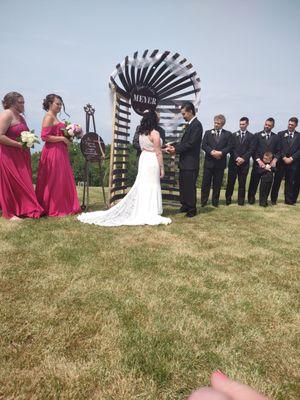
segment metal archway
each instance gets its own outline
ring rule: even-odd
[[[180,106],[187,101],[192,101],[197,111],[200,101],[200,80],[191,63],[177,53],[173,54],[169,51],[160,52],[155,49],[150,55],[146,49],[140,58],[136,51],[132,58],[126,56],[123,62],[117,65],[116,69],[110,77],[110,87],[113,97],[113,134],[111,147],[109,185],[109,201],[111,205],[126,195],[127,191],[128,150],[130,131],[130,123],[131,109],[141,116],[146,109],[152,109],[160,112],[160,125],[165,129],[167,141],[174,141],[180,139],[182,132],[180,120]],[[162,182],[162,195],[164,200],[179,201],[179,195],[177,169],[177,160],[165,156],[165,176]]]

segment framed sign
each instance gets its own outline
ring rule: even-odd
[[[82,138],[80,144],[81,151],[85,159],[85,160],[93,162],[100,161],[105,158],[105,145],[102,139],[97,133],[93,132],[87,132]]]

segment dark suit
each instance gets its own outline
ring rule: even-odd
[[[239,131],[232,134],[232,144],[233,146],[231,151],[230,156],[228,167],[228,177],[225,198],[226,196],[226,204],[230,204],[232,195],[234,190],[236,179],[238,177],[238,205],[244,205],[246,186],[246,182],[250,164],[249,162],[253,149],[252,150],[254,135],[247,130],[242,137]],[[236,159],[240,157],[244,159],[244,163],[238,166],[236,163]]]
[[[260,181],[259,196],[259,205],[262,206],[266,207],[268,204],[268,197],[271,190],[272,185],[274,176],[274,172],[276,171],[276,168],[272,167],[270,171],[263,168],[259,167],[257,172],[261,177]]]
[[[254,134],[253,145],[253,151],[252,155],[253,159],[253,164],[250,181],[248,192],[248,200],[249,204],[255,204],[255,197],[261,176],[259,173],[259,165],[257,159],[263,160],[263,156],[265,152],[271,152],[277,160],[280,158],[280,148],[279,137],[274,132],[270,132],[270,138],[266,140],[265,131],[261,131]]]
[[[141,153],[141,150],[139,142],[139,131],[140,125],[138,125],[135,132],[133,140],[133,146],[137,151],[137,157],[139,157]],[[162,140],[163,144],[165,143],[165,131],[162,127],[158,126],[157,125],[157,130],[159,133]]]
[[[206,131],[203,140],[202,147],[205,152],[205,156],[203,176],[201,192],[201,202],[202,206],[206,205],[208,199],[212,181],[213,185],[212,202],[213,206],[218,206],[221,186],[227,161],[227,154],[232,150],[232,134],[228,130],[221,129],[219,139],[217,139],[216,134],[213,134],[211,130]],[[219,159],[214,158],[211,154],[212,150],[217,150],[222,152],[222,157]]]
[[[179,178],[180,200],[182,205],[182,209],[190,213],[196,213],[196,184],[199,171],[200,153],[203,130],[201,122],[196,117],[187,127],[181,139],[181,142],[174,144],[175,151],[179,156]]]
[[[292,140],[288,136],[288,130],[278,132],[281,150],[281,157],[277,164],[277,170],[275,174],[274,181],[271,194],[271,199],[272,203],[276,203],[282,179],[285,175],[284,193],[285,199],[285,204],[293,204],[296,202],[295,193],[295,181],[297,172],[297,168],[300,160],[300,132],[295,131]],[[290,164],[285,164],[282,158],[284,157],[292,157],[294,161]]]
[[[298,195],[299,197],[300,187],[300,160],[298,160],[297,163],[296,171],[295,176],[294,184],[294,188],[293,192],[294,194],[293,201],[294,199],[294,204],[297,203]]]

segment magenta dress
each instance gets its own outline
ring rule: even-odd
[[[36,190],[37,198],[48,216],[64,216],[81,212],[81,209],[78,200],[74,178],[69,158],[68,149],[67,145],[63,142],[47,142],[47,136],[63,136],[62,128],[66,125],[61,122],[59,123],[42,129],[41,137],[43,141],[46,141],[42,151],[41,157],[39,163]]]
[[[2,216],[5,218],[12,218],[13,216],[34,218],[38,218],[43,214],[43,210],[38,202],[32,182],[32,174],[30,154],[30,150],[0,144],[0,202],[2,210]],[[15,141],[20,136],[21,132],[29,130],[24,119],[22,122],[9,127],[6,136]]]

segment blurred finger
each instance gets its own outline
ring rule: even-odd
[[[231,398],[224,394],[214,389],[208,387],[204,387],[200,389],[199,389],[193,393],[192,393],[188,399],[189,400],[232,400]]]
[[[211,379],[212,387],[230,397],[234,400],[267,400],[266,398],[248,386],[232,380],[230,379],[220,371],[216,371],[212,374]]]

